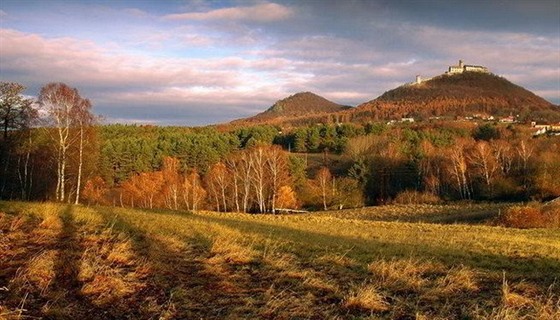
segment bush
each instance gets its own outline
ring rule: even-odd
[[[421,192],[413,190],[407,190],[398,194],[393,201],[393,203],[398,204],[436,204],[441,202],[441,200],[438,196],[428,192]]]
[[[545,206],[541,205],[529,205],[527,206],[517,206],[506,209],[505,212],[498,217],[498,223],[506,227],[525,228],[560,228],[560,206],[554,205]]]

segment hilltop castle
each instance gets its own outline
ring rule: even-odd
[[[448,71],[444,74],[456,74],[466,72],[476,72],[489,73],[488,68],[484,67],[485,66],[469,65],[465,65],[462,60],[459,60],[459,64],[457,65],[449,66]]]
[[[462,60],[459,60],[459,65],[453,65],[448,67],[448,71],[447,71],[442,75],[449,75],[460,74],[464,72],[471,72],[490,73],[487,67],[475,65],[465,65]],[[407,84],[408,85],[417,85],[432,79],[433,78],[423,78],[419,75],[417,75],[415,81]]]

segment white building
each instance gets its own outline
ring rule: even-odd
[[[485,66],[469,65],[465,65],[462,60],[459,60],[459,64],[457,65],[449,66],[448,70],[445,74],[457,74],[465,72],[476,72],[489,73],[488,68],[484,67]]]

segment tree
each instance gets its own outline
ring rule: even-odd
[[[39,97],[39,102],[49,116],[49,123],[54,129],[52,136],[57,146],[57,178],[56,193],[55,197],[57,201],[64,201],[66,198],[66,177],[68,161],[68,151],[70,147],[79,137],[72,135],[71,129],[77,122],[81,123],[85,123],[85,117],[91,107],[89,101],[83,99],[79,94],[78,90],[63,83],[49,83],[42,88]],[[80,122],[76,120],[82,116],[84,117]]]
[[[201,183],[201,179],[196,169],[192,169],[184,176],[182,185],[183,189],[183,199],[187,209],[195,211],[198,210],[199,206],[204,200],[206,196],[206,192]]]
[[[4,197],[7,181],[8,183],[8,170],[10,166],[10,160],[15,147],[26,142],[19,140],[30,140],[20,135],[30,127],[38,115],[37,110],[33,108],[31,99],[24,98],[22,94],[25,89],[23,85],[17,83],[7,82],[0,82],[0,119],[3,133],[0,145],[0,154],[1,174],[0,197]],[[27,161],[31,153],[27,152]],[[28,138],[32,137],[28,133]],[[25,170],[28,170],[26,165]]]
[[[498,170],[498,166],[492,153],[490,145],[485,141],[481,140],[475,144],[473,149],[470,154],[469,158],[471,162],[477,170],[476,170],[483,179],[486,186],[490,186],[497,170]]]
[[[283,185],[278,189],[276,204],[278,208],[285,208],[294,209],[298,208],[298,204],[297,197],[293,189],[289,186]]]
[[[97,204],[103,203],[105,196],[107,192],[107,186],[104,180],[101,177],[97,176],[93,178],[88,180],[87,180],[84,187],[83,194],[84,198],[90,203]]]
[[[266,189],[267,185],[266,168],[266,156],[265,147],[261,145],[255,147],[249,151],[249,157],[252,164],[251,169],[251,179],[255,194],[259,212],[262,213],[266,211]]]
[[[212,166],[210,170],[207,175],[208,185],[216,202],[216,207],[217,211],[220,211],[220,207],[225,213],[228,209],[227,202],[227,190],[229,183],[229,174],[227,168],[223,162],[218,162]]]
[[[530,160],[533,156],[534,149],[532,145],[528,141],[524,140],[520,140],[516,148],[517,153],[519,161],[519,165],[522,177],[524,191],[528,192],[529,185],[528,185],[530,178]]]
[[[317,187],[321,197],[324,210],[327,210],[332,197],[332,187],[333,179],[329,169],[326,167],[322,167],[317,174],[316,179],[315,177]]]
[[[458,141],[456,145],[451,148],[449,153],[450,167],[450,172],[455,179],[457,186],[461,199],[471,199],[471,192],[468,177],[468,168],[465,153],[465,146],[466,142],[462,141]]]
[[[97,122],[94,116],[91,112],[91,102],[87,99],[79,99],[75,107],[72,108],[71,115],[74,127],[77,127],[79,144],[78,151],[79,156],[78,163],[78,170],[76,180],[76,191],[75,204],[78,204],[80,200],[80,193],[84,162],[84,145],[87,141],[91,143],[93,126]]]
[[[280,146],[271,146],[267,148],[267,155],[266,165],[269,176],[270,186],[270,207],[272,212],[275,213],[276,208],[276,204],[278,193],[280,187],[288,184],[288,178],[289,176],[287,160],[285,155]]]
[[[170,209],[178,210],[179,206],[180,177],[179,170],[179,160],[175,158],[171,157],[164,157],[163,162],[162,172],[164,183],[164,187],[163,194],[164,192],[166,206]]]
[[[37,110],[32,107],[32,100],[23,97],[23,92],[26,88],[22,85],[18,83],[6,82],[0,82],[0,117],[3,133],[3,141],[7,141],[9,133],[12,131],[16,131],[27,128],[37,116]]]

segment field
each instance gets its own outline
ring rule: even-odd
[[[0,202],[0,318],[19,319],[365,319],[560,319],[560,229],[515,229],[492,226],[480,222],[496,215],[503,205],[397,206],[292,215],[252,215],[231,213],[151,211],[104,207],[86,207],[47,203]]]

